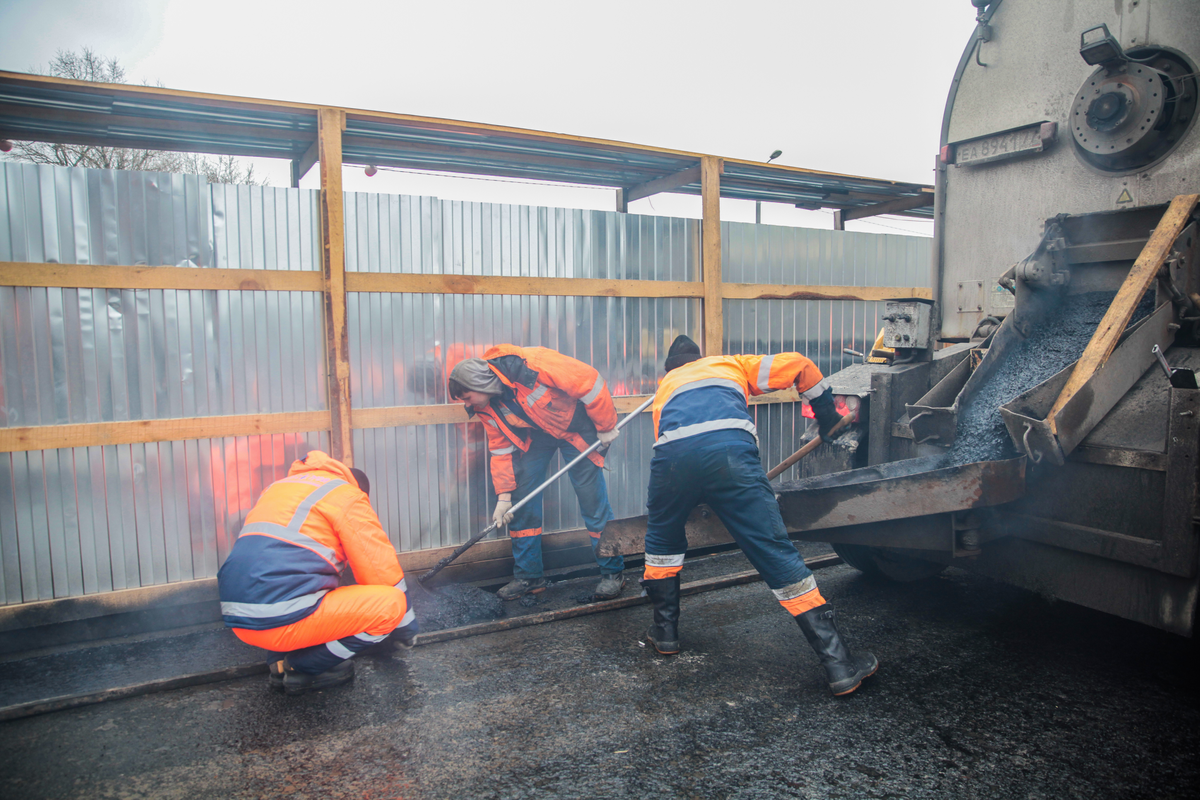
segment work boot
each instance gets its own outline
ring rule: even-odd
[[[284,662],[281,658],[268,662],[269,672],[269,688],[273,691],[280,692],[284,692]]]
[[[351,680],[355,673],[354,662],[348,659],[324,672],[315,675],[296,671],[284,659],[282,675],[283,689],[287,695],[299,695],[343,684]]]
[[[388,638],[393,641],[401,648],[405,650],[409,650],[413,648],[415,644],[415,639],[420,630],[419,624],[415,618],[408,625],[394,629]]]
[[[680,584],[680,577],[676,575],[668,578],[641,581],[642,586],[654,605],[654,623],[647,631],[645,641],[649,642],[657,652],[663,655],[671,655],[681,652],[678,631]]]
[[[515,600],[527,594],[538,594],[545,590],[547,583],[544,577],[529,579],[523,579],[515,578],[497,592],[497,596],[503,600]]]
[[[616,598],[621,594],[626,582],[623,572],[602,575],[601,579],[594,590],[593,595],[595,600],[608,600]]]
[[[825,668],[830,689],[835,696],[845,695],[857,690],[863,678],[873,675],[878,670],[878,662],[875,656],[867,650],[853,655],[841,641],[836,624],[836,611],[827,603],[796,616],[796,621]]]

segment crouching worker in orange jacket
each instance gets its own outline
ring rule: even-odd
[[[851,653],[841,641],[833,609],[823,600],[813,575],[788,537],[775,495],[763,470],[754,423],[748,409],[748,396],[795,387],[814,409],[822,438],[828,441],[840,417],[834,409],[832,391],[815,364],[800,353],[701,357],[698,346],[685,335],[672,342],[652,408],[656,439],[650,473],[643,587],[654,605],[654,622],[644,639],[664,656],[680,652],[678,626],[681,571],[687,548],[685,521],[698,502],[710,505],[786,611],[792,615],[825,668],[830,689],[836,696],[852,692],[879,667],[871,652]]]
[[[501,344],[488,349],[482,358],[466,358],[454,367],[448,382],[449,396],[468,405],[468,415],[478,414],[487,433],[492,478],[498,497],[493,519],[497,526],[508,523],[514,561],[514,579],[496,594],[507,601],[544,591],[546,584],[541,553],[542,499],[540,494],[513,514],[509,510],[545,481],[552,456],[561,449],[564,460],[569,462],[598,440],[607,448],[618,436],[615,406],[604,380],[593,367],[547,348]],[[613,518],[602,470],[605,457],[595,451],[568,471],[595,554],[604,526]],[[622,556],[597,558],[602,577],[591,596],[597,599],[617,598],[624,585]]]
[[[407,600],[405,578],[395,552],[369,502],[367,476],[316,450],[292,464],[287,477],[270,484],[248,515],[232,551],[217,575],[223,620],[243,642],[271,651],[270,688],[294,695],[345,683],[354,676],[353,656],[391,636],[403,647],[410,647],[419,627]],[[339,588],[339,575],[349,565],[358,584]]]

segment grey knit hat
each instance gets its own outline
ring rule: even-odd
[[[455,390],[475,391],[491,395],[500,395],[503,390],[503,385],[484,359],[478,358],[467,358],[457,364],[452,370],[449,380],[449,389],[452,397],[456,396],[461,392]]]

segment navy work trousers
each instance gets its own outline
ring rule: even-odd
[[[647,504],[649,515],[645,545],[646,555],[677,555],[687,552],[685,521],[697,504],[706,502],[719,517],[749,560],[771,589],[781,589],[804,580],[812,574],[787,535],[774,493],[766,477],[755,438],[747,431],[721,430],[680,439],[655,448],[652,461]]]
[[[541,536],[543,513],[543,493],[518,510],[509,524],[514,562],[514,577],[527,580],[542,577],[543,571]],[[514,505],[547,480],[548,464],[559,449],[567,463],[580,453],[572,444],[539,430],[534,430],[528,451],[515,453],[513,459],[514,476],[518,485],[512,496]],[[603,528],[614,516],[608,497],[602,469],[585,458],[568,472],[595,554]],[[603,574],[620,573],[624,567],[623,556],[596,558]]]

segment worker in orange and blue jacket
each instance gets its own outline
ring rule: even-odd
[[[607,448],[617,438],[615,406],[603,377],[591,366],[550,349],[503,344],[489,348],[481,358],[466,358],[454,367],[448,382],[449,396],[466,404],[470,415],[478,415],[487,434],[492,478],[498,499],[492,519],[497,526],[508,523],[515,565],[513,580],[498,591],[499,598],[510,600],[544,591],[546,584],[541,553],[542,497],[538,495],[514,514],[509,510],[545,481],[550,460],[558,450],[568,462],[598,440]],[[605,457],[595,451],[568,472],[595,552],[605,525],[613,518],[602,470]],[[598,599],[617,598],[625,584],[623,557],[597,557],[602,576],[591,597]]]
[[[765,474],[758,449],[756,429],[748,408],[748,396],[795,387],[813,408],[822,438],[828,440],[839,419],[829,385],[813,362],[799,353],[701,357],[697,344],[684,335],[672,343],[652,407],[656,441],[651,465],[643,586],[654,605],[654,622],[644,638],[662,655],[680,652],[678,628],[681,571],[687,548],[685,521],[696,504],[708,503],[785,609],[793,616],[824,666],[831,690],[838,695],[851,693],[879,666],[872,653],[851,654],[840,640],[834,612],[819,592],[814,577],[788,537],[774,493]]]
[[[292,464],[286,477],[269,485],[248,515],[231,553],[217,574],[223,620],[243,642],[271,651],[270,687],[295,695],[344,683],[354,677],[353,656],[390,637],[403,647],[411,647],[419,626],[407,599],[405,577],[394,550],[368,500],[369,482],[362,470],[353,469],[315,449]],[[339,587],[339,575],[349,565],[358,585]]]

